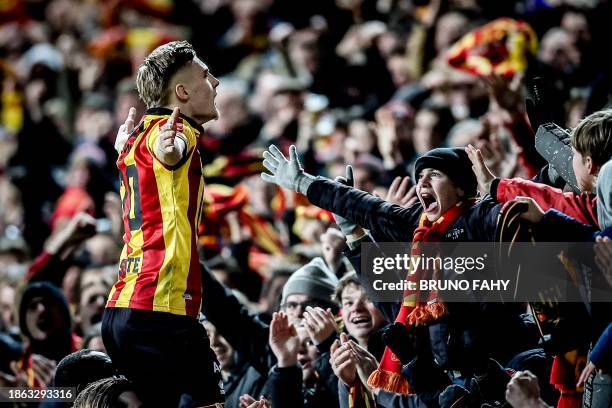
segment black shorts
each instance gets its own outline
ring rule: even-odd
[[[219,365],[210,346],[206,330],[197,320],[191,317],[158,312],[121,308],[107,308],[104,313],[102,324],[102,336],[107,352],[119,374],[124,375],[134,383],[137,393],[146,405],[176,407],[181,398],[195,401],[197,405],[207,405],[224,401],[222,382]]]

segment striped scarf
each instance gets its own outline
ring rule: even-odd
[[[438,295],[437,291],[430,291],[427,295],[427,302],[417,301],[423,297],[418,289],[420,279],[436,279],[438,271],[418,268],[414,273],[408,273],[407,280],[414,283],[415,290],[406,289],[403,294],[403,301],[395,321],[404,325],[409,329],[414,326],[428,324],[448,314],[447,306]],[[421,256],[421,242],[440,242],[447,231],[473,202],[467,202],[460,202],[450,208],[436,221],[430,222],[424,213],[420,217],[419,226],[414,230],[411,250],[412,257]],[[380,388],[386,391],[405,395],[411,393],[410,386],[407,381],[401,374],[402,365],[400,359],[386,346],[378,369],[371,374],[367,384],[374,388]]]

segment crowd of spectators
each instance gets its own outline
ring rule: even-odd
[[[122,210],[114,145],[118,129],[134,106],[140,119],[145,110],[134,84],[134,71],[153,48],[172,40],[189,40],[220,82],[215,100],[221,117],[207,125],[200,146],[206,184],[198,250],[211,273],[205,281],[203,320],[223,373],[228,407],[481,406],[508,403],[515,407],[556,405],[561,392],[567,407],[579,406],[583,393],[581,372],[584,365],[605,388],[610,403],[610,328],[603,336],[596,359],[585,357],[603,331],[597,330],[577,340],[569,327],[558,332],[573,339],[551,351],[535,343],[518,351],[524,358],[492,362],[488,379],[476,376],[455,381],[427,378],[436,386],[411,399],[367,387],[367,378],[376,368],[389,339],[379,334],[394,318],[370,301],[344,252],[346,240],[330,212],[311,205],[305,197],[261,180],[263,150],[275,144],[283,153],[296,144],[305,171],[333,179],[344,175],[347,163],[354,167],[354,187],[406,208],[417,202],[413,177],[415,160],[433,148],[473,146],[481,151],[484,167],[497,177],[529,179],[544,172],[548,184],[563,188],[564,181],[548,171],[547,162],[537,151],[524,100],[533,77],[545,78],[547,115],[563,128],[572,129],[587,115],[611,107],[612,69],[605,54],[611,33],[612,4],[605,0],[334,0],[287,1],[275,0],[13,0],[0,3],[0,387],[74,386],[81,393],[75,406],[139,406],[127,379],[113,376],[99,329],[108,293],[116,280],[123,233]],[[552,357],[561,355],[577,374],[560,387],[549,385]],[[464,40],[490,22],[504,33],[489,43],[466,45]],[[598,180],[600,211],[610,217],[610,164]],[[461,52],[478,54],[485,67],[460,61]],[[608,126],[603,162],[610,158],[612,132]],[[604,270],[612,261],[608,252],[598,258]],[[482,193],[489,193],[486,182],[479,184]],[[510,382],[510,366],[519,371]],[[594,184],[585,193],[597,193]]]

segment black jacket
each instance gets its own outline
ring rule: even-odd
[[[339,403],[338,398],[337,379],[332,372],[327,379],[332,379],[337,384],[331,389],[328,387],[328,381],[318,381],[315,387],[311,389],[304,389],[302,378],[302,369],[297,365],[292,367],[280,368],[274,366],[270,371],[264,392],[268,397],[273,407],[304,408],[333,407],[337,407]],[[329,356],[324,357],[328,360]]]
[[[308,188],[307,195],[310,202],[319,207],[339,215],[354,222],[369,231],[374,240],[378,242],[407,242],[411,241],[415,229],[418,225],[419,218],[422,213],[422,206],[418,202],[409,208],[405,208],[387,202],[368,193],[319,176]],[[501,205],[488,196],[465,211],[445,235],[445,241],[464,241],[487,242],[492,241],[495,235],[497,220]]]
[[[285,378],[276,376],[268,377],[276,363],[276,359],[268,344],[270,326],[255,316],[251,315],[232,293],[216,280],[205,266],[201,264],[203,292],[203,298],[202,311],[210,321],[240,355],[242,359],[247,362],[267,381],[262,394],[267,395],[280,392],[281,397],[276,398],[284,397],[289,390],[284,384]],[[335,397],[336,406],[338,397],[337,380],[329,363],[329,353],[324,353],[313,363],[321,380],[317,389],[319,395],[310,396],[311,399],[324,398],[328,395]],[[291,393],[286,397],[300,400],[306,396],[302,395],[301,374],[301,369],[295,368],[300,371],[299,384],[300,393],[294,395]],[[292,383],[290,377],[287,381],[294,385],[292,389],[297,390],[298,385]],[[283,388],[278,392],[279,383]],[[259,394],[252,397],[258,398]]]
[[[239,407],[239,397],[244,394],[248,394],[255,398],[259,398],[260,395],[265,384],[265,378],[256,370],[247,363],[238,358],[235,364],[235,368],[230,375],[223,383],[225,394],[225,406],[229,408],[232,407]]]

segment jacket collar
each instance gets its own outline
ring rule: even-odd
[[[168,116],[172,114],[173,110],[167,108],[161,107],[153,107],[155,108],[150,108],[146,110],[145,115]],[[201,125],[196,121],[192,118],[185,115],[179,112],[179,116],[183,119],[188,122],[190,126],[198,131],[198,132],[203,133],[203,129]]]

